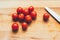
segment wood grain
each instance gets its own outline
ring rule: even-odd
[[[16,12],[16,8],[7,8],[3,9],[5,8],[1,9],[0,10],[0,39],[3,40],[59,40],[60,38],[60,25],[55,19],[50,16],[49,20],[47,21],[49,22],[44,22],[43,19],[43,14],[46,13],[47,13],[45,9],[43,8],[38,7],[40,8],[35,8],[35,10],[37,13],[37,19],[32,21],[32,22],[28,27],[27,31],[26,32],[22,31],[21,24],[22,23],[17,22],[19,25],[19,30],[16,34],[12,32],[12,31],[11,27],[12,23],[15,23],[11,20],[13,19],[11,17],[12,13]],[[60,15],[60,8],[56,8],[58,7],[54,8],[50,8],[53,10],[58,14]]]
[[[20,6],[23,7],[27,7],[33,5],[31,6],[38,7],[46,7],[44,6],[51,7],[60,7],[60,0],[26,0],[28,1],[24,0],[16,0],[12,1],[14,0],[10,0],[6,1],[8,0],[3,1],[3,0],[2,1],[0,0],[0,8],[15,8]]]

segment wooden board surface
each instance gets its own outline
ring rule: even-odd
[[[19,24],[19,30],[15,35],[12,31],[11,26],[13,22],[11,16],[12,13],[16,12],[16,8],[1,8],[0,11],[0,40],[60,40],[60,25],[55,19],[50,16],[49,20],[47,21],[49,22],[44,22],[43,19],[43,14],[46,13],[47,13],[44,8],[35,8],[35,10],[37,13],[37,19],[33,21],[32,22],[28,27],[27,31],[26,32],[22,31],[21,24],[22,23],[17,22],[15,22]],[[53,10],[58,14],[60,15],[60,8],[56,7],[57,8],[50,8]]]
[[[2,1],[0,0],[0,8],[16,8],[20,6],[23,7],[27,7],[33,5],[35,7],[46,7],[44,6],[51,7],[60,7],[60,0],[26,0],[28,1],[24,0],[20,1],[22,0],[7,0],[3,1],[3,0]]]

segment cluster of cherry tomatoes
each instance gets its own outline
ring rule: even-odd
[[[23,31],[27,30],[28,26],[28,24],[32,22],[32,20],[36,19],[37,15],[36,11],[35,11],[33,6],[31,6],[26,9],[21,8],[23,7],[18,7],[16,11],[17,11],[17,13],[13,13],[12,16],[13,21],[19,21],[23,23],[21,24],[22,26],[22,30],[25,30]],[[20,26],[16,23],[13,23],[12,26],[12,30],[15,31],[13,32],[18,31],[19,27]]]
[[[28,26],[28,24],[32,22],[32,20],[36,19],[37,15],[36,11],[34,11],[34,7],[32,6],[31,6],[26,9],[21,8],[23,7],[18,7],[16,11],[17,11],[17,13],[13,13],[12,16],[13,21],[17,21],[22,22],[21,26],[22,24],[22,30],[25,30],[23,31],[27,30]],[[12,26],[12,31],[17,32],[19,28],[19,25],[17,23],[13,23]],[[46,12],[43,16],[43,20],[46,21],[48,21],[49,17],[49,14],[47,13]]]

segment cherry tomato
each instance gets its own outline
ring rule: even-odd
[[[18,15],[19,14],[22,13],[23,9],[22,7],[18,7],[17,10]]]
[[[31,11],[31,15],[32,19],[36,19],[37,14],[34,10],[32,13]]]
[[[44,21],[47,21],[49,18],[49,14],[47,13],[46,12],[43,16]]]
[[[29,13],[30,12],[26,9],[23,10],[24,15],[28,15]]]
[[[26,22],[32,22],[32,19],[30,15],[26,15],[25,18]]]
[[[12,26],[12,30],[13,32],[17,32],[19,28],[18,24],[17,23],[13,23]]]
[[[18,14],[17,13],[13,13],[12,15],[12,19],[15,21],[17,21],[18,17]]]
[[[24,20],[24,16],[25,17],[23,13],[21,13],[20,15],[19,13],[18,19],[20,20]]]
[[[24,31],[27,30],[28,24],[25,22],[22,23],[22,28]]]
[[[22,9],[22,13],[24,13],[25,9]]]
[[[35,7],[31,6],[28,8],[29,12],[31,12],[35,9],[33,8]]]

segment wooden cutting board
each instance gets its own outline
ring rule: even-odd
[[[0,8],[0,40],[60,40],[60,25],[54,18],[50,16],[49,20],[47,21],[49,22],[44,22],[43,19],[43,14],[48,12],[43,8],[41,7],[42,8],[38,7],[40,8],[35,8],[35,10],[37,13],[37,19],[32,21],[32,22],[28,27],[27,31],[25,32],[23,31],[21,27],[21,23],[17,22],[15,22],[19,24],[19,29],[17,33],[13,33],[11,27],[12,23],[14,23],[12,20],[12,19],[11,15],[16,12],[16,8]],[[60,8],[56,7],[54,8],[50,8],[53,10],[59,15],[60,15]]]

